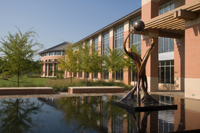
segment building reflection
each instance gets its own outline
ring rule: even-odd
[[[196,107],[192,106],[194,101],[191,101],[187,99],[173,98],[175,97],[153,95],[152,97],[162,103],[179,105],[178,106],[177,110],[153,111],[145,114],[145,112],[138,113],[134,112],[131,113],[126,111],[126,110],[110,104],[110,100],[120,99],[121,96],[109,96],[87,97],[67,97],[51,101],[58,106],[53,107],[56,107],[64,114],[63,118],[69,125],[72,121],[79,125],[77,129],[79,131],[89,131],[94,130],[99,132],[120,133],[125,132],[129,133],[146,132],[160,133],[167,132],[172,132],[198,129],[200,126],[197,119],[200,119],[200,113],[198,109],[200,106]],[[46,102],[51,100],[45,99],[44,102]],[[200,104],[199,102],[194,102],[198,105]],[[192,120],[192,124],[188,124],[191,122]],[[133,114],[135,117],[134,119]],[[188,121],[188,123],[185,122]]]

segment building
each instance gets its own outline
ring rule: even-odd
[[[40,52],[39,54],[41,55],[41,62],[43,65],[41,69],[42,69],[41,77],[55,77],[56,75],[55,70],[58,70],[57,63],[58,65],[58,60],[59,58],[63,58],[64,53],[64,49],[62,48],[68,47],[66,46],[70,43],[66,42],[64,42],[55,46]]]
[[[125,38],[128,34],[135,21],[141,20],[145,22],[145,28],[151,35],[155,39],[156,46],[154,50],[149,58],[146,68],[146,72],[148,81],[148,85],[149,91],[168,90],[172,90],[185,91],[185,96],[193,98],[200,98],[200,88],[199,90],[200,82],[200,72],[199,68],[200,64],[199,56],[200,44],[199,46],[200,38],[200,0],[142,0],[142,6],[138,9],[116,21],[108,25],[77,42],[86,41],[92,44],[92,42],[97,43],[101,54],[104,54],[106,48],[109,47],[112,49],[119,49],[123,48],[123,42]],[[149,38],[145,35],[139,35],[142,33],[136,33],[131,35],[130,40],[126,45],[129,47],[132,45],[140,45],[141,49],[142,58],[149,47]],[[134,75],[131,70],[126,71],[116,72],[115,76],[115,80],[122,80],[126,84],[134,84]],[[96,78],[101,79],[107,80],[112,79],[111,73],[104,71],[101,75],[100,72]],[[82,78],[86,78],[84,72],[75,76]],[[93,79],[94,75],[89,73],[89,79]],[[42,60],[46,59],[48,57],[42,57]],[[67,77],[67,72],[64,76]]]

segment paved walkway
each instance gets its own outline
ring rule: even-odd
[[[82,96],[96,96],[111,95],[123,95],[127,94],[127,90],[126,92],[120,93],[86,93],[76,94],[72,94],[68,92],[62,92],[51,94],[44,94],[28,95],[0,95],[0,99],[5,98],[24,98],[39,97],[57,98],[66,97]],[[149,94],[154,94],[163,95],[170,96],[174,97],[185,98],[184,96],[184,92],[152,92]]]

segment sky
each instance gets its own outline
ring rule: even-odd
[[[30,29],[36,32],[40,36],[36,38],[38,42],[44,45],[44,49],[41,49],[41,51],[49,48],[59,44],[65,41],[69,42],[74,43],[80,40],[102,28],[128,14],[141,7],[141,0],[0,0],[0,38],[7,36],[9,31],[12,35],[18,32],[17,26],[23,34]],[[34,60],[40,59],[40,56],[35,56]],[[2,45],[0,43],[0,48]]]

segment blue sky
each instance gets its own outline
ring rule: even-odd
[[[30,29],[34,30],[39,36],[37,39],[39,43],[43,44],[45,49],[46,49],[66,41],[74,43],[78,41],[100,29],[122,17],[141,7],[141,0],[0,0],[0,37],[8,36],[8,30],[13,34],[18,32],[16,26],[24,33]],[[38,55],[35,59],[36,60],[40,58]]]

